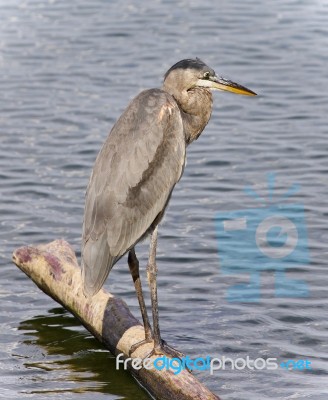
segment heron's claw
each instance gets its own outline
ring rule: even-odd
[[[183,362],[184,357],[185,359],[185,355],[181,352],[168,345],[163,339],[160,344],[162,345],[153,348],[153,350],[146,356],[149,358],[156,355],[161,356],[166,356],[167,358],[174,359],[179,359]],[[185,368],[189,371],[187,372],[191,372],[191,371],[185,364]]]
[[[170,358],[179,358],[180,360],[183,358],[185,358],[185,354],[168,345],[166,342],[167,341],[162,340],[161,350],[159,351],[164,351],[164,353],[169,355]]]
[[[177,358],[182,361],[184,360],[182,360],[185,356],[182,352],[175,349],[175,348],[168,345],[165,341],[163,339],[160,346],[155,346],[153,349],[147,356],[149,358],[156,355],[157,356],[165,356],[168,358]],[[189,368],[188,371],[190,372]]]
[[[144,358],[149,358],[153,356],[166,356],[167,358],[174,359],[180,359],[183,363],[183,358],[185,358],[185,355],[181,352],[168,345],[165,340],[161,340],[161,345],[159,346],[154,346],[153,350]],[[141,341],[137,343],[132,346],[131,347],[129,351],[130,358],[132,354],[141,346],[153,342],[153,338],[149,338]],[[192,371],[185,365],[184,364],[185,369],[187,369],[189,373],[190,372]]]
[[[129,351],[129,355],[131,358],[131,356],[137,349],[138,348],[143,345],[153,342],[153,341],[152,337],[148,338],[147,338],[139,342],[138,342],[131,346],[130,350]]]

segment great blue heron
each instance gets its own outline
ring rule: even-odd
[[[154,341],[154,348],[152,354],[165,354],[176,356],[174,349],[170,348],[161,340],[158,314],[156,250],[158,225],[162,218],[174,187],[180,179],[184,169],[187,145],[197,139],[209,121],[212,109],[212,96],[211,89],[223,90],[245,95],[256,95],[253,91],[231,81],[218,77],[213,69],[197,58],[179,61],[166,72],[162,88],[142,91],[128,106],[113,127],[97,157],[87,189],[83,229],[82,262],[84,289],[87,296],[92,296],[100,290],[113,266],[118,260],[128,252],[128,263],[135,287],[141,311],[145,332],[145,340],[137,344],[131,349],[130,354],[142,343]],[[139,275],[139,264],[135,251],[135,245],[149,234],[151,235],[147,275],[150,288],[153,322],[153,332],[148,318]]]

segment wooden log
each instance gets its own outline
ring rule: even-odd
[[[17,249],[13,254],[13,261],[40,289],[59,303],[77,317],[86,328],[115,355],[123,353],[122,359],[128,358],[130,347],[144,339],[144,330],[142,325],[131,313],[124,301],[103,290],[90,299],[85,297],[83,293],[80,269],[74,252],[70,245],[63,240],[56,240],[48,244],[34,247],[28,246]],[[160,370],[143,368],[133,369],[130,360],[127,365],[129,370],[143,388],[145,388],[153,398],[163,400],[219,400],[219,398],[203,385],[187,370],[182,370],[179,374],[175,374],[171,369]],[[152,343],[141,346],[131,355],[132,359],[138,358],[145,359],[152,349]]]

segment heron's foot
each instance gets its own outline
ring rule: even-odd
[[[153,341],[152,337],[148,337],[150,338],[145,338],[145,339],[132,345],[129,351],[129,356],[131,357],[132,354],[141,346],[147,344],[154,342]]]
[[[168,345],[164,340],[162,340],[160,345],[158,346],[154,346],[153,350],[151,351],[147,357],[151,357],[155,355],[164,355],[168,357],[169,358],[177,358],[181,360],[186,356],[181,352]]]
[[[149,353],[147,357],[149,358],[156,355],[161,356],[166,356],[167,358],[174,359],[178,359],[183,363],[185,370],[186,368],[188,372],[192,372],[191,371],[187,366],[184,361],[185,355],[181,352],[168,345],[163,339],[160,346],[154,346],[154,349]]]

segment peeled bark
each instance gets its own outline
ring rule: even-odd
[[[51,297],[76,316],[87,329],[115,355],[123,353],[123,358],[128,358],[130,347],[144,339],[144,328],[131,313],[124,301],[103,290],[91,298],[86,298],[83,292],[80,269],[74,252],[68,243],[63,240],[56,240],[48,244],[34,247],[28,246],[17,249],[13,254],[13,262],[45,293]],[[130,361],[128,365],[129,370],[140,384],[156,399],[165,400],[206,400],[219,400],[219,397],[212,393],[204,386],[186,369],[175,375],[171,369],[167,370],[148,369],[142,368],[138,370],[133,368]],[[152,349],[152,344],[146,344],[141,346],[132,354],[132,358],[146,358]]]

